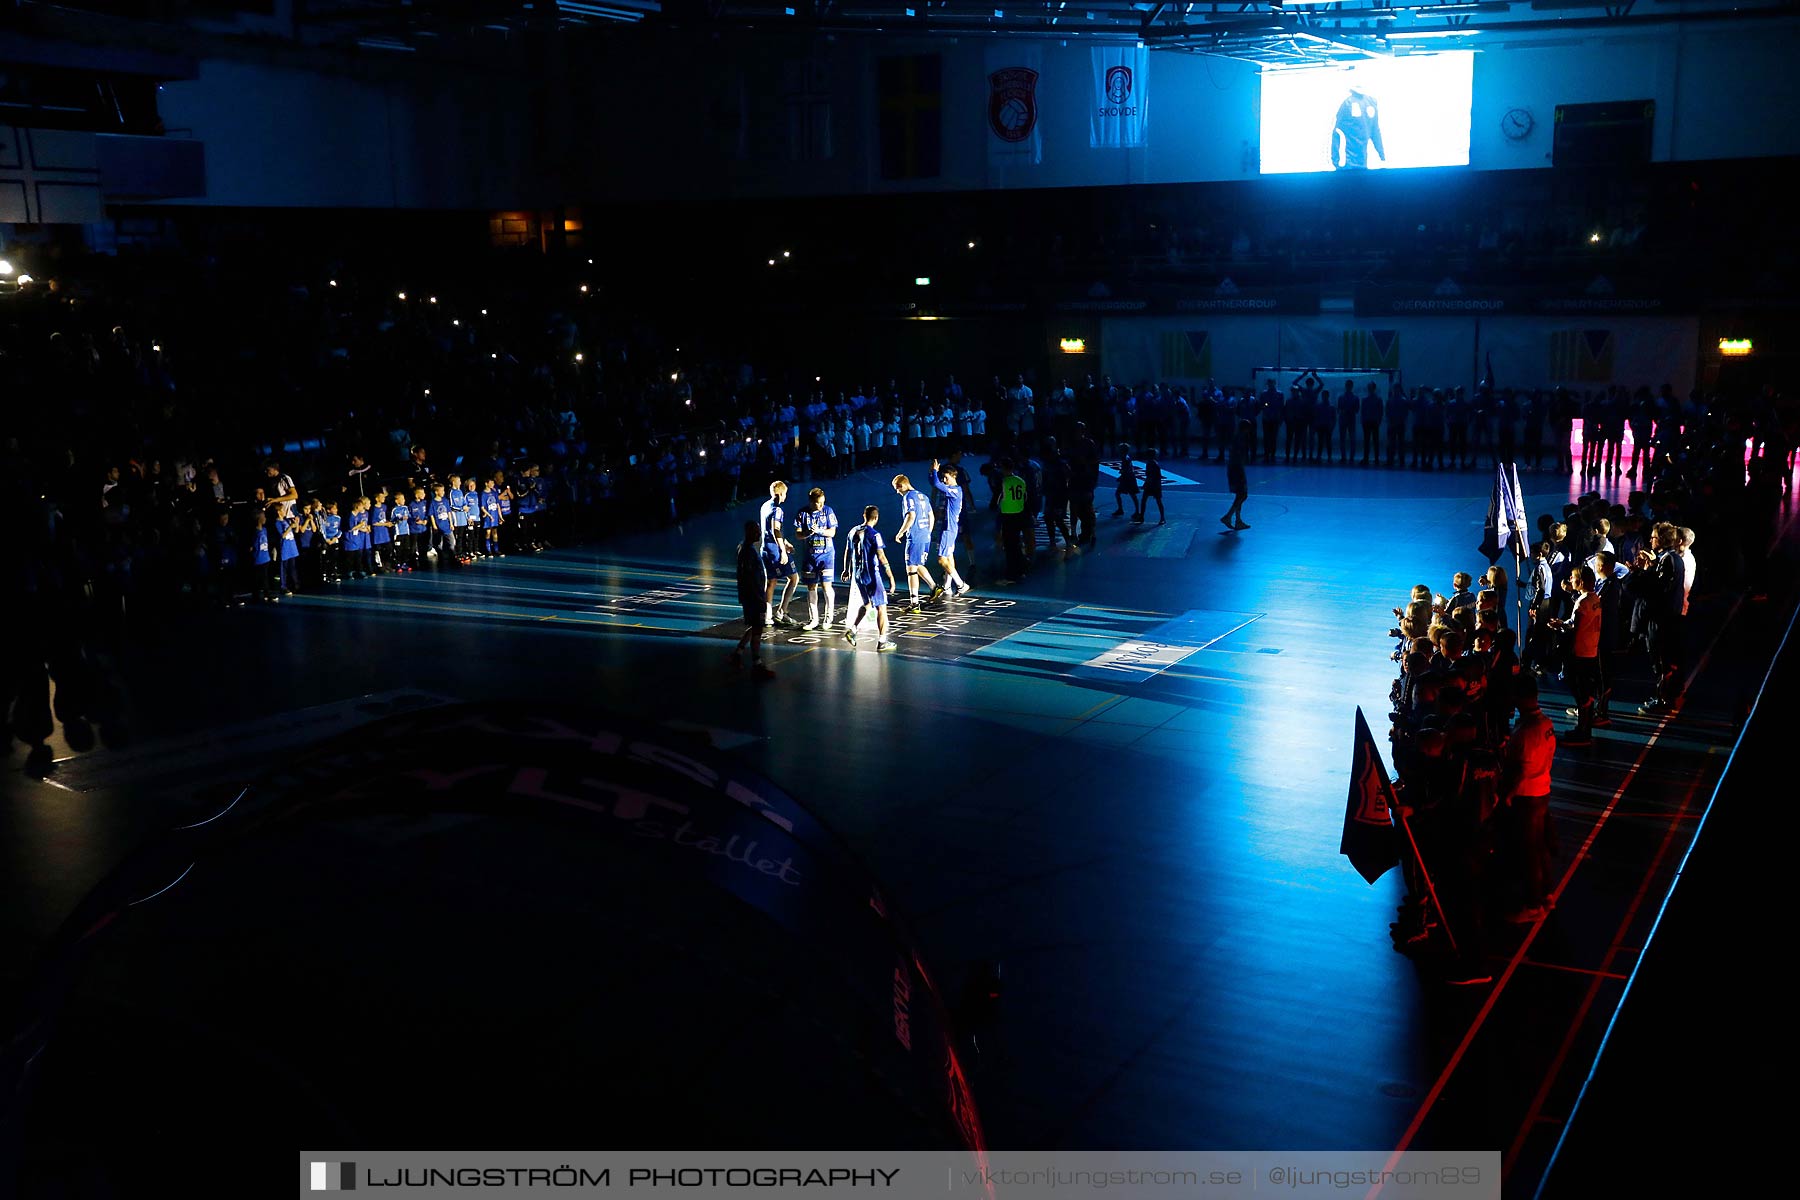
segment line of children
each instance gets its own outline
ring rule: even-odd
[[[239,544],[230,512],[221,512],[204,553],[208,591],[220,605],[237,604],[244,595],[270,604],[308,587],[395,573],[406,573],[427,562],[467,564],[484,557],[504,557],[502,529],[523,523],[527,516],[521,504],[515,517],[512,488],[498,477],[480,479],[451,476],[448,484],[383,489],[342,502],[319,499],[305,500],[292,517],[283,517],[278,506],[252,512],[247,546]],[[539,498],[528,515],[535,517],[544,510]]]

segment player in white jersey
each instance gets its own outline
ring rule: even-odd
[[[800,586],[808,591],[808,620],[803,629],[814,630],[822,625],[829,627],[835,619],[835,540],[838,524],[834,511],[826,504],[824,490],[815,487],[808,494],[808,505],[795,516],[795,531],[799,544]],[[824,615],[821,623],[819,598],[824,593]]]
[[[787,608],[795,587],[797,569],[793,560],[793,547],[783,536],[784,512],[782,508],[789,490],[785,481],[777,480],[769,485],[770,497],[760,508],[759,525],[762,531],[762,552],[768,571],[765,623],[794,628],[797,624],[787,615]],[[779,606],[774,605],[774,597],[778,586],[783,590]]]
[[[896,536],[903,552],[909,591],[909,610],[919,612],[918,584],[922,579],[931,590],[928,600],[935,600],[943,593],[932,578],[926,565],[932,539],[933,513],[929,498],[911,485],[907,475],[900,474],[893,477],[892,486],[901,499],[902,517]]]

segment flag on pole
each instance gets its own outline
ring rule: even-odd
[[[1399,862],[1399,836],[1393,821],[1394,793],[1377,747],[1359,705],[1356,712],[1356,725],[1352,768],[1340,849],[1366,881],[1372,884]]]
[[[1484,535],[1479,549],[1492,565],[1497,562],[1517,538],[1517,547],[1522,550],[1526,527],[1522,494],[1515,466],[1509,462],[1496,466],[1496,476],[1484,525]]]

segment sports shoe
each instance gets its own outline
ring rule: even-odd
[[[820,625],[818,618],[814,617],[806,622],[802,627],[803,630],[810,631],[818,629]]]
[[[1572,718],[1578,718],[1580,714],[1580,709],[1574,706],[1570,706],[1565,709],[1566,715]]]
[[[1592,725],[1598,728],[1604,728],[1612,726],[1613,722],[1609,716],[1603,714],[1598,716],[1593,720]]]
[[[777,613],[774,618],[774,623],[779,626],[786,628],[795,628],[799,627],[799,623],[785,613]]]
[[[1239,519],[1236,523],[1234,527],[1237,530],[1246,530],[1251,528],[1250,524]]]
[[[765,664],[759,661],[752,668],[752,677],[759,681],[773,680],[776,676],[774,671]]]
[[[844,641],[853,649],[857,646],[857,635],[855,631],[847,628],[842,635]]]
[[[1594,744],[1591,736],[1572,731],[1568,735],[1558,739],[1560,746],[1586,747]]]
[[[1539,905],[1521,908],[1506,914],[1504,918],[1507,922],[1515,924],[1531,924],[1543,919],[1547,914],[1547,909],[1543,906]]]
[[[1637,710],[1639,714],[1646,716],[1660,716],[1666,707],[1659,702],[1652,700],[1638,706]]]
[[[897,644],[890,640],[885,639],[878,641],[875,649],[879,652],[893,651],[897,649]]]
[[[927,603],[936,602],[944,596],[946,590],[941,584],[933,587],[932,591],[927,598]]]
[[[1232,528],[1233,526],[1231,519],[1227,516],[1222,515],[1219,519],[1221,523],[1228,528]]]
[[[922,611],[919,601],[915,597],[908,602],[907,611],[910,613],[918,613]]]

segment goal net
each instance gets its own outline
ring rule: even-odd
[[[1261,393],[1271,379],[1281,394],[1286,395],[1293,385],[1308,375],[1316,375],[1326,394],[1334,396],[1342,393],[1346,382],[1350,383],[1355,393],[1361,396],[1369,383],[1375,384],[1378,394],[1385,400],[1392,385],[1400,381],[1400,372],[1396,369],[1299,367],[1288,368],[1257,367],[1252,370],[1252,383],[1255,392]]]

